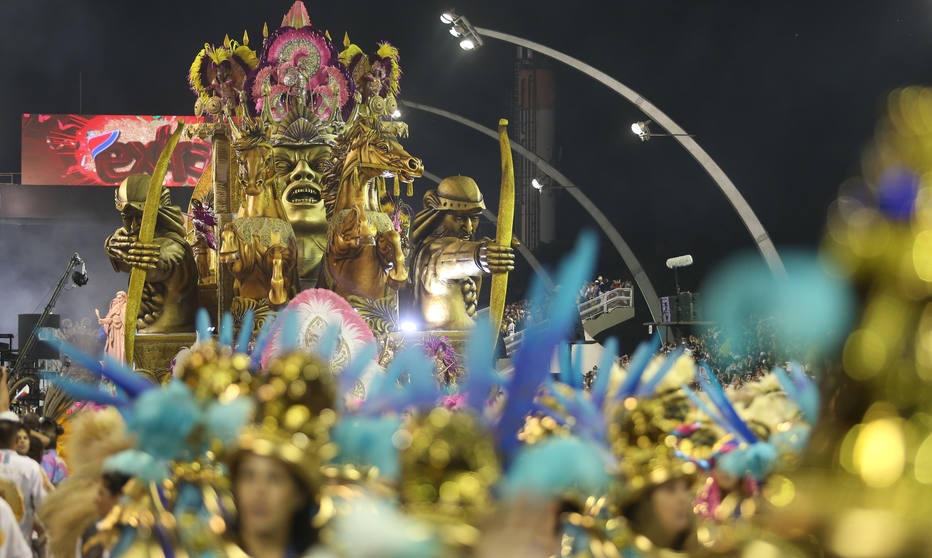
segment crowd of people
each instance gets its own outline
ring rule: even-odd
[[[527,300],[523,299],[506,305],[503,316],[502,325],[502,334],[507,337],[523,330],[532,322],[534,313]],[[612,280],[607,280],[600,274],[593,281],[585,283],[580,290],[577,302],[580,303],[597,298],[602,294],[621,288],[633,288],[633,282],[629,280],[616,279]]]
[[[205,418],[215,412],[212,391],[225,392],[226,382],[242,382],[225,370],[237,361],[211,343],[196,345],[175,371],[176,378],[161,388],[153,387],[154,398],[123,401],[130,424],[106,407],[89,407],[73,416],[69,455],[73,478],[56,450],[62,429],[55,421],[21,417],[6,409],[0,416],[0,490],[5,479],[17,488],[0,494],[0,529],[16,524],[1,546],[9,557],[106,556],[110,550],[128,551],[121,541],[133,531],[134,545],[151,549],[160,544],[152,533],[173,524],[146,523],[138,508],[154,505],[138,483],[152,474],[152,464],[140,465],[137,454],[150,453],[172,465],[170,487],[194,482],[201,499],[208,497],[201,483],[216,483],[219,470],[226,470],[236,518],[221,515],[226,534],[208,543],[253,556],[574,556],[595,538],[623,549],[641,535],[659,548],[688,549],[702,521],[720,522],[715,511],[731,492],[747,499],[759,496],[758,485],[766,480],[737,473],[737,482],[710,463],[738,447],[688,455],[658,443],[650,459],[667,463],[669,478],[628,495],[629,481],[643,474],[640,454],[626,454],[624,436],[601,450],[555,425],[552,418],[579,414],[568,401],[591,401],[592,394],[606,388],[597,367],[574,382],[545,384],[528,392],[536,402],[501,393],[487,401],[468,391],[437,399],[438,405],[402,419],[392,418],[375,429],[383,435],[349,433],[338,424],[323,425],[315,419],[341,407],[338,401],[322,402],[322,394],[337,395],[309,354],[281,357],[295,361],[281,367],[274,362],[241,393],[255,393],[256,416],[232,436]],[[671,389],[696,371],[690,355],[680,355],[672,367],[663,366],[667,346],[647,362],[635,363],[624,356],[603,372],[612,375],[625,374],[619,366],[644,366],[642,384],[654,384],[658,397],[642,392],[636,412],[652,416],[686,406],[683,394]],[[693,412],[667,417],[685,448],[710,447],[728,435]],[[347,547],[347,525],[343,519],[389,522],[399,533],[368,551]],[[525,443],[508,467],[491,444],[496,421],[504,423],[513,408],[523,409],[517,437]],[[481,481],[482,506],[465,493],[448,501],[425,489],[428,482],[436,491],[459,478],[481,479],[493,465],[502,479]],[[365,401],[355,400],[361,416],[379,417],[367,409],[409,408],[425,396],[371,391]],[[615,513],[624,519],[625,532],[591,528],[583,534],[565,520],[582,514],[599,523]],[[574,478],[578,463],[604,459],[615,454],[605,471],[619,467],[618,477]],[[392,509],[360,484],[368,476],[378,475],[379,485],[397,490],[401,509]],[[579,492],[613,494],[620,479],[618,505],[611,509],[587,509]],[[451,522],[478,529],[479,541],[450,543],[445,532]],[[358,495],[335,504],[341,510],[327,526],[314,527],[325,500],[345,498],[348,490]],[[533,484],[537,475],[521,469],[530,461],[537,467],[566,469],[543,486]],[[403,466],[387,464],[378,440],[412,439],[411,447],[390,442]],[[185,419],[195,421],[187,431],[224,440],[204,445],[191,436],[170,435]],[[605,414],[637,435],[645,419],[611,412]],[[417,553],[415,543],[425,526],[437,531],[429,553]],[[219,510],[206,501],[198,505],[204,527],[220,521]],[[543,458],[535,455],[552,442],[579,444]],[[334,465],[362,472],[319,475],[331,458]],[[282,412],[299,406],[312,412],[298,423]],[[781,409],[781,419],[803,424],[797,408]],[[92,483],[95,513],[67,514],[69,507],[86,510]],[[466,385],[486,386],[479,370],[469,369]],[[164,535],[171,545],[188,545],[184,532]],[[106,418],[108,426],[88,435],[85,424]],[[473,409],[498,418],[491,422],[473,423]],[[165,505],[177,520],[184,514],[168,494]],[[513,491],[522,492],[538,505],[529,510],[526,500],[505,497]],[[223,456],[223,469],[213,468],[203,455]],[[360,427],[350,409],[344,410],[350,431]],[[450,461],[437,461],[436,446],[450,451]],[[670,370],[670,379],[651,380],[658,370]],[[356,510],[360,498],[379,513]],[[202,406],[203,412],[184,419],[191,405]],[[136,454],[134,465],[121,458],[128,448]],[[753,396],[734,397],[737,407],[753,400]],[[565,403],[553,405],[548,395],[559,393]],[[288,388],[297,381],[306,387],[300,394]],[[548,504],[550,489],[562,504]],[[326,449],[331,444],[340,449],[336,457]],[[403,434],[384,435],[386,426]],[[679,398],[682,404],[670,406],[670,397]],[[748,385],[745,392],[765,390]],[[294,446],[299,437],[310,441]]]
[[[508,304],[504,310],[502,325],[502,334],[507,337],[525,329],[530,321],[531,314],[528,300],[522,298],[522,300]]]
[[[580,301],[589,300],[596,298],[602,294],[621,288],[632,288],[634,283],[630,280],[624,280],[617,278],[610,280],[606,279],[603,275],[599,275],[592,281],[584,284],[580,291]]]
[[[8,369],[0,365],[0,497],[0,528],[4,536],[0,549],[1,556],[30,558],[34,554],[43,557],[48,535],[37,518],[37,513],[49,493],[69,475],[66,463],[58,453],[58,440],[64,429],[55,421],[31,412],[20,415],[10,409],[10,395]]]

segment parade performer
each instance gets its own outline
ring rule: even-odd
[[[335,449],[330,442],[329,430],[336,420],[336,382],[328,366],[324,361],[306,353],[294,351],[275,358],[257,381],[254,391],[257,399],[257,411],[252,421],[242,432],[229,462],[237,514],[233,538],[249,556],[282,558],[302,555],[318,542],[318,531],[311,522],[319,508],[320,468]]]
[[[66,452],[71,462],[71,474],[54,491],[50,492],[39,512],[39,517],[49,534],[49,551],[52,556],[74,556],[75,549],[83,546],[80,541],[101,517],[95,501],[98,496],[105,458],[129,448],[132,444],[123,419],[116,408],[104,408],[96,409],[91,406],[86,406],[72,417],[68,436],[64,443]]]

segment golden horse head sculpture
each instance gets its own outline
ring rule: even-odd
[[[398,188],[399,181],[410,185],[415,178],[422,176],[424,169],[422,160],[409,154],[398,140],[393,128],[385,128],[377,121],[360,118],[349,127],[339,139],[334,149],[335,158],[341,161],[331,171],[339,180],[334,202],[328,213],[357,206],[365,210],[381,211],[379,201],[384,190],[385,178],[395,177],[396,182],[396,195],[400,195]]]
[[[285,219],[284,211],[274,192],[274,181],[275,175],[273,149],[269,141],[269,130],[261,119],[253,119],[246,113],[239,125],[231,119],[230,124],[234,161],[236,168],[236,179],[241,189],[244,199],[240,211],[240,216],[267,216]]]

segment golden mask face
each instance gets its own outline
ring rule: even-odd
[[[137,236],[140,230],[143,212],[135,207],[130,205],[125,205],[121,211],[121,217],[124,228],[128,236]]]
[[[464,240],[473,240],[475,233],[479,223],[479,215],[472,212],[448,212],[441,221],[441,225],[446,232],[445,236],[452,236]]]
[[[283,146],[274,148],[274,166],[276,178],[276,193],[280,198],[289,221],[296,228],[306,228],[318,225],[326,226],[326,213],[322,196],[323,187],[320,182],[323,170],[322,165],[330,155],[331,149],[328,145],[315,145],[304,147],[293,147]]]

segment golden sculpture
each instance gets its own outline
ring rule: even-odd
[[[107,338],[104,352],[119,362],[124,362],[125,358],[125,316],[127,297],[127,293],[121,289],[115,295],[110,304],[109,309],[103,318],[98,309],[94,309],[99,324],[104,328]]]
[[[427,328],[442,330],[462,330],[471,328],[477,307],[481,276],[514,270],[514,250],[509,246],[501,246],[488,239],[477,241],[473,240],[479,217],[485,206],[481,192],[473,179],[461,175],[443,179],[436,189],[424,194],[424,207],[414,218],[412,234],[414,296]]]
[[[234,277],[234,297],[231,310],[235,319],[240,319],[247,309],[252,309],[256,315],[255,327],[260,328],[273,311],[291,299],[298,291],[297,262],[297,243],[294,232],[274,191],[273,150],[266,137],[265,128],[262,123],[244,115],[241,126],[231,122],[237,179],[243,200],[236,218],[223,229],[219,260],[230,269]]]
[[[408,154],[394,136],[382,132],[363,119],[356,121],[339,139],[334,151],[339,163],[330,171],[330,175],[340,177],[332,208],[325,260],[326,264],[324,285],[344,297],[354,296],[366,299],[377,299],[390,296],[407,281],[408,273],[400,235],[389,216],[381,210],[379,190],[384,190],[384,175],[389,174],[408,184],[423,173],[423,164],[419,159]]]
[[[135,328],[141,333],[161,333],[193,330],[195,311],[197,307],[197,271],[192,250],[185,239],[184,219],[179,207],[172,205],[169,191],[162,186],[158,204],[158,213],[153,241],[146,243],[138,241],[150,176],[139,174],[126,178],[115,191],[115,204],[124,224],[105,240],[105,249],[115,270],[128,273],[135,267],[147,270]]]
[[[321,122],[306,108],[298,108],[277,124],[272,139],[274,163],[273,167],[276,192],[286,216],[296,235],[298,255],[298,275],[302,289],[317,287],[321,263],[325,249],[327,230],[327,221],[321,180],[323,167],[331,156],[330,138],[321,134]]]

